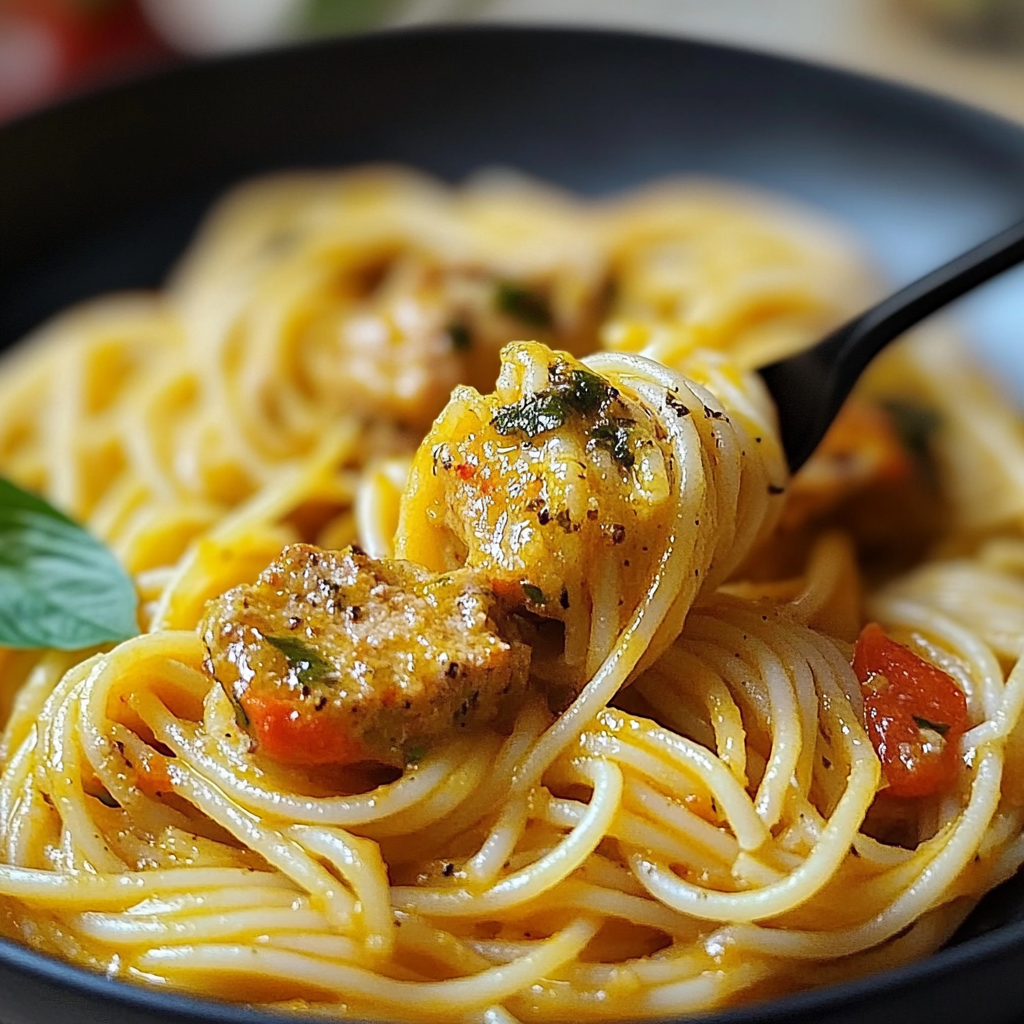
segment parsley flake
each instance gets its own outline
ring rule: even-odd
[[[590,439],[594,446],[608,451],[616,462],[625,469],[630,469],[635,463],[635,459],[630,442],[630,428],[636,423],[632,419],[612,417],[604,420],[597,424],[590,432]]]
[[[497,284],[494,297],[495,305],[499,311],[519,321],[524,325],[541,329],[550,329],[553,325],[553,317],[547,299],[542,295],[514,282],[503,281]]]
[[[314,646],[299,637],[284,635],[267,635],[264,639],[283,654],[290,668],[294,671],[299,682],[306,685],[324,681],[335,674],[335,667],[318,652]]]
[[[472,335],[470,329],[465,323],[459,322],[454,322],[448,325],[446,330],[451,343],[454,350],[461,352],[466,352],[470,350],[472,346]]]
[[[409,750],[406,756],[406,764],[415,764],[419,762],[426,756],[428,749],[425,744],[414,744]]]
[[[618,392],[600,376],[581,367],[573,367],[562,361],[556,361],[549,369],[549,387],[509,405],[498,408],[490,424],[503,436],[520,433],[529,438],[563,427],[573,415],[593,416],[618,396]]]

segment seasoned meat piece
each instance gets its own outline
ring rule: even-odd
[[[652,559],[659,545],[665,506],[672,494],[660,428],[653,414],[640,400],[568,355],[534,342],[514,342],[502,351],[503,366],[494,394],[482,395],[470,387],[459,387],[418,450],[402,505],[395,552],[438,571],[466,566],[484,572],[507,607],[524,609],[530,620],[564,624],[564,646],[555,645],[553,659],[546,656],[549,645],[534,637],[534,674],[574,692],[605,655],[649,584]]]
[[[372,417],[391,417],[425,431],[444,406],[452,389],[461,382],[489,386],[498,372],[500,347],[525,333],[582,352],[591,343],[602,298],[602,277],[594,270],[584,278],[572,265],[522,280],[510,280],[483,265],[445,266],[422,255],[406,255],[388,264],[373,291],[342,311],[333,327],[326,326],[307,356],[314,388],[321,393],[344,397],[345,405]]]
[[[505,599],[517,598],[552,618],[566,619],[562,588],[567,586],[570,598],[579,596],[593,578],[595,560],[612,550],[619,561],[643,563],[643,533],[671,493],[656,421],[650,411],[574,358],[533,342],[515,342],[502,350],[503,368],[494,394],[482,395],[470,387],[459,387],[416,453],[395,546],[401,553],[438,571],[466,565],[484,570]]]
[[[299,543],[288,547],[254,584],[238,587],[209,603],[199,628],[208,652],[207,670],[222,684],[242,714],[259,751],[279,763],[294,765],[338,765],[370,760],[400,766],[419,759],[428,749],[461,731],[496,721],[526,685],[530,648],[500,633],[513,631],[498,618],[494,595],[478,572],[465,570],[437,576],[410,562],[372,559],[354,547],[335,553]]]
[[[744,576],[763,580],[800,576],[814,544],[824,530],[837,530],[853,539],[860,571],[871,586],[917,564],[942,535],[951,510],[930,457],[930,433],[939,427],[937,415],[930,407],[904,402],[891,403],[855,394],[848,400],[813,455],[792,480],[778,527],[745,565]]]

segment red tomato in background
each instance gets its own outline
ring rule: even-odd
[[[166,58],[167,52],[150,28],[134,0],[0,0],[0,118],[10,117],[42,104],[73,87],[127,69],[142,68]]]

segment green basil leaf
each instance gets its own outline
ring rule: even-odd
[[[76,523],[39,498],[0,477],[0,646],[23,649],[51,648],[71,651],[125,639],[138,634],[137,594],[131,579],[109,549]]]

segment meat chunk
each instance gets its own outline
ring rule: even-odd
[[[911,477],[915,469],[910,453],[902,442],[894,419],[885,409],[854,395],[846,403],[817,449],[798,475],[794,476],[782,521],[784,528],[801,529],[809,522],[835,509],[855,495],[872,489],[895,488]]]
[[[880,401],[873,397],[854,395],[847,401],[813,456],[792,479],[778,528],[746,564],[744,573],[748,578],[762,580],[799,576],[817,539],[824,530],[838,530],[853,539],[859,571],[872,585],[916,564],[943,534],[950,512],[948,499],[944,496],[931,454],[931,433],[941,425],[937,412],[928,406],[904,401]]]
[[[463,731],[496,721],[526,686],[530,653],[500,616],[493,593],[479,574],[469,569],[438,576],[410,562],[372,559],[354,547],[335,553],[299,543],[288,547],[254,584],[238,587],[209,603],[199,628],[208,652],[207,670],[222,684],[234,702],[260,752],[279,763],[291,765],[341,765],[369,760],[399,766],[418,760],[428,749]]]
[[[406,255],[381,267],[382,278],[369,293],[345,307],[308,352],[311,387],[327,396],[344,396],[345,405],[372,417],[390,417],[425,431],[444,406],[452,389],[461,382],[489,387],[498,371],[500,347],[525,333],[571,350],[584,351],[593,335],[603,296],[602,278],[594,274],[582,280],[571,266],[525,279],[509,279],[483,265],[445,266],[422,255]]]
[[[656,420],[648,409],[575,359],[534,342],[516,342],[503,350],[503,369],[494,394],[483,395],[468,387],[458,388],[418,450],[404,500],[395,550],[438,571],[464,565],[485,570],[497,587],[563,619],[562,586],[579,595],[593,574],[592,565],[599,552],[614,548],[619,558],[640,557],[640,550],[624,555],[670,494]]]
[[[640,399],[570,356],[535,342],[516,342],[503,349],[501,374],[493,394],[483,395],[468,387],[458,388],[418,450],[402,504],[395,552],[440,572],[466,566],[485,573],[506,606],[526,612],[529,620],[563,624],[563,643],[555,645],[555,657],[546,657],[547,644],[534,636],[534,674],[566,688],[570,698],[603,657],[647,589],[667,503],[672,496],[661,429],[653,413]],[[593,630],[595,615],[602,625]]]

